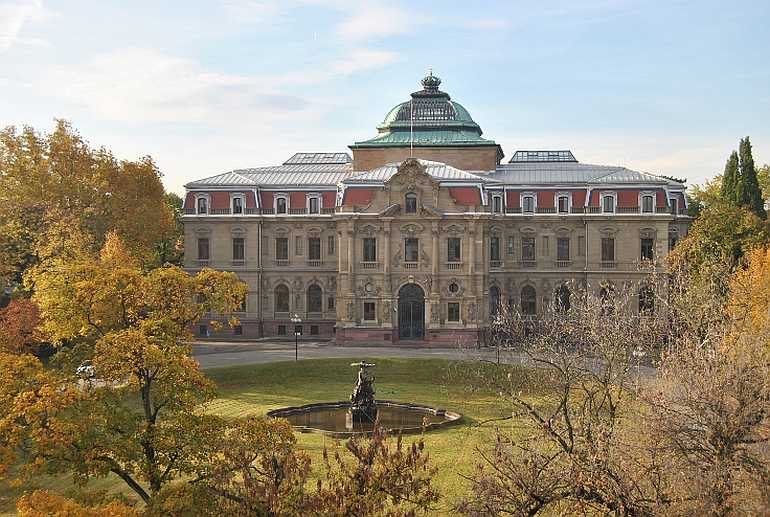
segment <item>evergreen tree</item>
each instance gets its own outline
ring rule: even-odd
[[[747,208],[763,219],[767,217],[764,207],[764,202],[757,177],[757,173],[752,155],[751,145],[748,135],[745,139],[741,139],[739,147],[739,175],[736,184],[735,195],[738,206],[743,206]]]
[[[739,171],[739,160],[737,152],[733,151],[727,160],[722,178],[722,183],[720,196],[723,201],[731,205],[737,205],[737,199],[736,194]]]

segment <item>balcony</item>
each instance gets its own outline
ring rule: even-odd
[[[535,268],[536,266],[536,261],[533,259],[524,259],[519,262],[521,268]]]
[[[615,261],[603,261],[605,260],[601,261],[600,266],[603,269],[617,269],[617,262]]]
[[[379,263],[375,261],[363,261],[359,264],[361,269],[372,270],[377,270],[379,267]]]
[[[571,266],[572,261],[568,259],[566,260],[558,260],[557,258],[556,263],[556,267],[559,268],[567,268]]]
[[[461,270],[463,265],[462,262],[447,262],[446,265],[446,269],[449,270]]]
[[[490,260],[490,269],[498,269],[498,270],[503,268],[503,262],[499,260]]]
[[[274,265],[278,267],[284,267],[289,266],[289,260],[287,259],[277,259],[274,261]]]
[[[308,267],[320,267],[322,264],[322,260],[318,259],[308,259],[306,263]]]
[[[209,264],[209,259],[198,259],[197,262],[198,267],[207,267]]]
[[[288,210],[288,214],[291,215],[301,215],[307,213],[307,212],[306,208],[289,208]]]
[[[402,265],[403,269],[412,270],[417,270],[419,267],[419,262],[403,262]]]
[[[236,267],[240,267],[245,266],[246,262],[245,259],[233,259],[231,262],[231,266]]]
[[[322,214],[329,215],[334,214],[336,210],[335,206],[330,208],[322,208]]]
[[[640,213],[640,209],[637,205],[632,207],[617,207],[616,212],[620,214],[634,213]]]

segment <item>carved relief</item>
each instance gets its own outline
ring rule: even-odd
[[[418,235],[423,232],[424,228],[423,226],[415,223],[410,223],[401,227],[401,233],[406,236],[413,237]]]
[[[359,232],[368,237],[372,237],[377,235],[379,232],[379,228],[380,227],[368,224],[363,227],[359,229]]]
[[[337,277],[332,275],[327,278],[327,289],[332,292],[336,291],[337,285]]]
[[[465,230],[464,226],[455,224],[452,224],[446,227],[442,230],[447,234],[453,237],[461,236],[464,234]]]
[[[440,323],[440,316],[439,303],[437,302],[432,302],[431,305],[431,322],[436,324]]]

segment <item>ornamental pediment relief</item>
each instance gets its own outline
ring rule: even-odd
[[[359,232],[364,235],[369,236],[374,236],[380,231],[380,227],[376,225],[368,224],[359,229]]]
[[[424,231],[424,226],[416,223],[408,223],[410,224],[403,225],[400,229],[402,234],[410,236],[414,236],[418,235]]]
[[[459,236],[465,233],[465,227],[462,225],[452,224],[443,228],[443,232],[452,236]]]
[[[412,189],[418,185],[437,185],[437,183],[431,176],[427,174],[426,169],[416,158],[408,158],[399,166],[397,171],[386,183],[390,186],[406,186],[407,189]]]

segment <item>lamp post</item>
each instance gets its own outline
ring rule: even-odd
[[[291,319],[292,322],[295,326],[294,330],[295,340],[295,361],[298,361],[298,338],[301,332],[297,329],[297,325],[302,323],[302,320],[296,312]]]

